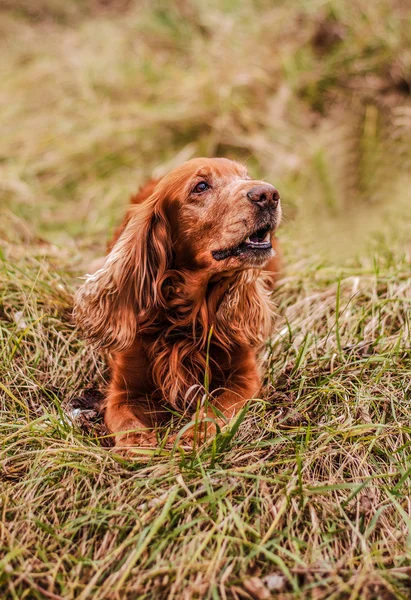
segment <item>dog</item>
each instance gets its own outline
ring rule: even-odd
[[[116,233],[103,267],[86,278],[76,295],[74,312],[78,324],[90,341],[109,351],[111,377],[104,405],[106,427],[114,435],[116,447],[157,445],[156,428],[170,419],[170,412],[196,415],[196,426],[187,429],[184,437],[192,439],[202,431],[204,436],[214,433],[233,418],[249,399],[255,397],[261,387],[260,352],[270,332],[273,313],[271,292],[279,266],[277,242],[274,233],[281,220],[280,192],[268,183],[251,179],[244,165],[225,158],[193,158],[157,181],[151,181],[135,197],[122,225]]]

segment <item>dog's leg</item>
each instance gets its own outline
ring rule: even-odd
[[[244,406],[249,399],[255,396],[256,392],[253,388],[253,393],[247,393],[244,389],[240,391],[230,390],[226,390],[216,398],[212,398],[211,403],[208,407],[201,407],[193,417],[195,424],[182,434],[181,438],[177,435],[172,439],[181,439],[182,444],[187,443],[191,445],[194,443],[201,443],[214,436],[221,429],[229,423]],[[223,414],[222,418],[217,412]]]
[[[195,416],[197,422],[183,434],[182,439],[193,442],[195,440],[200,443],[206,439],[211,437],[232,420],[248,401],[256,396],[261,386],[261,382],[254,354],[255,353],[243,351],[242,356],[242,361],[237,361],[237,364],[243,364],[243,370],[235,373],[230,379],[229,385],[220,391],[216,390],[210,400],[209,406],[201,408]],[[222,414],[223,418],[216,414],[218,412]]]
[[[118,447],[142,446],[157,447],[156,426],[164,420],[165,412],[158,401],[153,398],[151,393],[152,388],[148,379],[148,367],[145,355],[139,347],[133,347],[127,351],[117,354],[112,361],[111,381],[105,403],[105,422],[108,429],[114,434],[115,444]]]
[[[152,405],[144,398],[132,402],[125,393],[111,393],[106,400],[105,419],[105,423],[108,429],[114,434],[116,447],[144,446],[153,447],[157,445],[156,435],[154,429],[156,423],[155,412]]]

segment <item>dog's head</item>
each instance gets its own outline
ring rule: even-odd
[[[207,269],[211,275],[219,272],[263,266],[272,255],[271,237],[281,218],[281,212],[278,192],[272,185],[251,179],[244,166],[236,162],[223,158],[205,159],[192,159],[162,179],[157,186],[159,197],[167,206],[168,218],[172,226],[171,230],[176,265],[183,268]]]
[[[207,283],[245,269],[261,269],[273,255],[272,238],[281,218],[281,211],[279,193],[271,184],[251,179],[243,165],[227,159],[196,158],[185,163],[160,180],[151,196],[143,203],[133,208],[127,226],[108,256],[104,267],[89,277],[76,295],[76,312],[78,321],[88,335],[101,345],[112,348],[126,348],[132,343],[141,323],[160,309],[166,310],[170,299],[170,281],[178,279],[178,273],[201,281],[204,290]]]

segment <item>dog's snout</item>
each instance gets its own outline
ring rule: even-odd
[[[266,184],[256,186],[249,190],[247,194],[248,199],[252,202],[263,208],[274,207],[278,205],[280,198],[279,192],[272,185]]]

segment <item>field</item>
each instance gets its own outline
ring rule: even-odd
[[[0,515],[0,597],[5,600],[264,599],[385,600],[411,598],[411,7],[406,0],[353,1],[183,0],[166,1],[98,0],[0,0]],[[191,156],[227,156],[247,163],[250,173],[274,183],[282,194],[285,217],[279,234],[285,267],[275,295],[278,317],[267,350],[265,387],[235,424],[199,448],[142,450],[129,459],[110,448],[108,434],[92,412],[73,419],[72,406],[99,398],[109,375],[103,358],[86,345],[71,321],[72,297],[91,261],[101,256],[131,194],[146,180]]]

